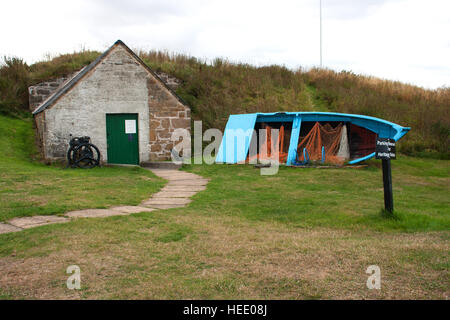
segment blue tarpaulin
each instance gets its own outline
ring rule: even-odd
[[[216,162],[221,163],[237,163],[245,160],[247,155],[254,128],[256,122],[257,114],[243,114],[239,115],[230,115],[229,119],[227,123],[220,147],[216,158]]]

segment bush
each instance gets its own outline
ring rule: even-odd
[[[339,73],[331,70],[321,69],[313,69],[303,74],[307,84],[313,86],[316,90],[316,95],[318,99],[325,102],[331,111],[369,115],[385,119],[402,125],[411,127],[411,131],[401,140],[399,149],[403,152],[413,155],[419,155],[428,154],[442,158],[449,159],[450,109],[450,88],[441,88],[434,90],[427,90],[416,86],[360,75],[345,71]]]
[[[16,57],[4,57],[2,65],[0,69],[0,114],[7,115],[17,115],[22,114],[29,109],[27,109],[28,103],[23,103],[28,101],[29,66],[21,59]]]
[[[0,67],[0,114],[12,116],[31,116],[29,112],[28,93],[28,87],[34,84],[56,78],[62,77],[80,69],[94,60],[101,53],[93,51],[83,51],[78,53],[60,55],[60,56],[28,66],[22,59],[15,57],[4,57]]]

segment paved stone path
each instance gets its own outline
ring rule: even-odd
[[[183,207],[191,202],[191,197],[200,191],[204,191],[209,180],[195,174],[181,171],[174,169],[148,169],[158,176],[168,180],[168,184],[157,193],[153,194],[151,198],[144,201],[138,206],[120,206],[107,209],[89,209],[73,211],[65,213],[64,216],[37,216],[14,218],[4,223],[0,223],[0,234],[4,233],[17,232],[26,229],[51,224],[68,222],[72,219],[81,218],[96,218],[130,214],[144,212],[150,212],[159,209],[165,209]]]

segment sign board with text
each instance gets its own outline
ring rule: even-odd
[[[396,159],[396,145],[395,140],[386,138],[377,138],[376,142],[375,157],[377,159]]]
[[[125,120],[125,133],[128,134],[136,134],[136,120]]]

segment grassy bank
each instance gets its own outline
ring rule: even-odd
[[[449,159],[450,155],[450,88],[441,88],[434,90],[426,90],[419,87],[398,82],[379,79],[372,77],[355,74],[351,72],[342,72],[338,73],[330,70],[313,69],[305,73],[305,79],[308,84],[315,88],[314,98],[320,103],[325,104],[330,111],[370,115],[391,121],[413,129],[408,134],[400,143],[400,150],[406,154]]]
[[[258,112],[297,111],[325,111],[344,112],[368,115],[382,118],[413,128],[398,145],[399,150],[410,155],[449,159],[450,155],[450,88],[428,90],[415,86],[352,73],[347,71],[339,72],[321,69],[303,70],[305,69],[292,70],[276,65],[258,67],[241,63],[232,63],[224,59],[216,59],[212,63],[182,54],[171,54],[159,51],[140,52],[139,55],[153,70],[165,72],[182,80],[177,92],[191,108],[194,120],[203,120],[203,129],[214,128],[223,129],[230,114]],[[6,58],[0,69],[0,114],[20,115],[29,115],[27,86],[46,80],[69,74],[94,60],[101,53],[90,51],[83,51],[75,53],[62,55],[28,66],[19,58]]]
[[[415,86],[344,71],[340,72],[324,69],[292,70],[276,65],[261,67],[229,62],[222,59],[216,59],[213,64],[207,64],[201,60],[183,55],[152,51],[139,53],[153,69],[171,74],[183,81],[177,92],[192,107],[194,119],[203,120],[207,128],[212,127],[223,129],[229,114],[258,112],[297,111],[328,111],[360,114],[379,117],[413,129],[399,142],[399,150],[410,155],[415,155],[446,159],[450,158],[450,88],[442,88],[434,90],[428,90]]]

